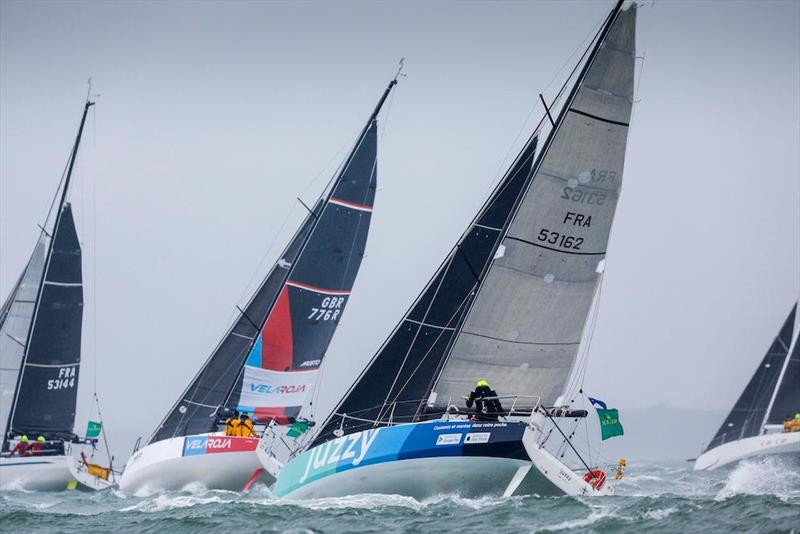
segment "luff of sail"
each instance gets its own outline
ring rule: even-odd
[[[78,390],[78,378],[81,355],[81,334],[83,307],[83,294],[81,264],[81,252],[70,204],[66,204],[61,212],[54,237],[50,254],[45,266],[45,277],[40,291],[38,304],[31,328],[26,355],[17,392],[16,403],[13,408],[9,432],[16,435],[38,433],[46,434],[50,437],[70,437],[73,432]]]
[[[598,278],[597,265],[605,257],[610,231],[621,186],[634,86],[636,5],[632,4],[619,12],[578,87],[573,100],[568,100],[527,192],[502,242],[506,252],[494,261],[434,389],[440,402],[459,398],[474,387],[475,379],[484,378],[501,394],[538,396],[544,404],[553,403],[564,389],[576,357]],[[519,399],[516,407],[529,407],[535,401]]]
[[[46,249],[46,234],[42,233],[37,243],[25,269],[0,312],[0,421],[3,425],[5,435],[8,429],[6,427],[9,422],[9,416],[24,354],[24,349],[33,317],[34,310],[43,272]]]
[[[728,442],[735,441],[760,434],[767,409],[773,394],[778,384],[778,379],[786,359],[792,339],[797,307],[795,304],[788,316],[747,385],[705,450],[707,451]]]

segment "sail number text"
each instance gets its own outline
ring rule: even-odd
[[[559,246],[560,247],[570,249],[579,250],[584,241],[584,238],[572,236],[546,229],[541,229],[537,237],[539,241]]]
[[[345,299],[345,297],[326,297],[323,300],[319,308],[313,307],[310,314],[307,318],[311,320],[321,321],[337,320],[342,310]]]
[[[47,381],[47,390],[61,390],[74,387],[75,383],[76,367],[63,367],[59,369],[59,376],[55,379],[51,379]]]

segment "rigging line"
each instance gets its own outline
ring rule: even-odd
[[[589,467],[580,454],[563,432],[555,421],[553,417],[545,409],[544,411],[545,415],[549,418],[555,427],[576,455],[587,470],[588,472],[593,470]]]

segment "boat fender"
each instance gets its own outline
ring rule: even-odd
[[[586,473],[583,478],[585,482],[591,485],[592,488],[596,490],[600,490],[603,486],[606,480],[606,473],[602,470],[592,470]]]

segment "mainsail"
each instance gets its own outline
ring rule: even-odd
[[[39,433],[55,436],[67,437],[73,433],[77,400],[79,367],[81,358],[81,334],[83,303],[81,264],[81,252],[70,205],[66,204],[62,211],[49,258],[45,268],[45,276],[29,338],[28,346],[11,421],[10,432],[15,435]]]
[[[348,432],[390,421],[406,421],[424,419],[427,410],[438,414],[473,388],[476,379],[485,377],[500,394],[539,395],[544,402],[553,402],[563,389],[572,368],[597,282],[596,266],[603,258],[620,189],[633,92],[636,5],[621,9],[621,1],[604,23],[538,158],[533,162],[537,135],[530,138],[481,212],[350,390],[346,393],[309,447],[328,441],[338,429]]]
[[[800,341],[800,323],[795,316],[795,328],[789,353],[785,362],[784,367],[778,379],[778,386],[775,392],[766,420],[766,424],[782,424],[788,417],[792,417],[800,411]],[[793,311],[796,317],[797,304],[795,304]]]
[[[762,432],[762,426],[767,414],[768,407],[778,384],[778,380],[787,358],[792,341],[797,308],[795,304],[752,377],[732,409],[705,450],[709,450],[731,441],[758,435]],[[794,386],[795,392],[787,391],[785,395],[772,411],[770,420],[780,418],[779,423],[783,422],[784,399],[798,399],[797,389],[798,377],[787,376],[785,382],[789,390]],[[787,409],[797,410],[797,404]],[[795,358],[797,357],[795,344]],[[795,365],[795,372],[799,371]]]
[[[70,205],[66,201],[88,111],[94,102],[86,100],[78,132],[70,156],[59,202],[56,206],[51,235],[43,231],[25,270],[0,313],[0,355],[3,402],[2,414],[7,421],[3,438],[4,450],[12,437],[27,434],[43,434],[49,439],[68,438],[73,435],[78,391],[78,377],[81,358],[81,340],[83,301],[81,250]],[[9,390],[14,392],[12,402],[5,402]],[[13,391],[11,386],[11,374],[15,375]]]
[[[320,198],[271,271],[233,326],[151,438],[153,441],[214,430],[221,408],[240,409],[261,420],[275,419],[281,421],[296,416],[314,386],[319,367],[345,307],[364,254],[377,181],[377,114],[397,81],[393,80],[386,89],[343,166],[326,193]]]

